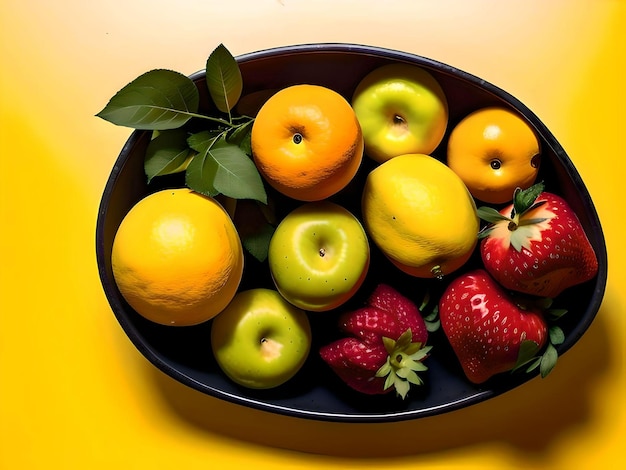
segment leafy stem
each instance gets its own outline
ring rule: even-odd
[[[191,117],[193,117],[208,120],[229,128],[237,127],[237,125],[233,123],[232,115],[231,117],[230,113],[228,120],[212,116],[195,113],[186,113]]]
[[[206,63],[206,86],[212,103],[217,112],[200,113],[200,91],[196,83],[188,77],[172,70],[158,69],[144,73],[118,91],[97,116],[114,124],[140,130],[153,130],[153,138],[147,149],[144,166],[148,182],[156,177],[184,171],[186,175],[185,184],[192,189],[209,196],[220,194],[237,199],[250,198],[266,203],[267,195],[259,173],[251,159],[250,135],[253,118],[245,116],[236,116],[232,111],[242,95],[243,79],[237,61],[223,45],[219,45],[209,56]],[[208,123],[203,130],[197,131],[198,125],[189,125],[193,117]]]
[[[260,174],[253,161],[250,139],[254,117],[236,115],[233,111],[243,92],[243,77],[237,61],[221,43],[207,58],[205,78],[212,111],[200,113],[200,83],[178,72],[164,69],[155,69],[141,75],[118,91],[96,116],[114,124],[139,130],[152,131],[152,137],[146,150],[144,168],[148,183],[161,176],[184,172],[186,187],[210,197],[221,195],[234,200],[248,199],[267,204],[267,193]],[[265,250],[256,248],[255,253],[264,253]]]

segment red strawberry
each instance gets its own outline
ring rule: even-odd
[[[320,353],[322,358],[344,382],[354,389],[366,394],[384,394],[394,389],[404,399],[412,383],[418,385],[422,383],[416,372],[428,369],[421,362],[426,358],[431,347],[425,345],[428,335],[426,325],[416,305],[387,284],[381,284],[375,290],[368,300],[365,307],[340,315],[339,328],[350,336],[336,341],[321,348]]]
[[[485,270],[479,269],[459,276],[450,283],[439,302],[439,314],[442,328],[452,347],[468,379],[477,384],[484,382],[496,374],[512,370],[518,364],[525,363],[547,344],[548,328],[540,310],[531,308],[524,309],[517,305],[505,290],[496,283]]]
[[[396,339],[410,327],[414,342],[426,343],[428,335],[425,323],[418,308],[412,301],[398,293],[393,287],[385,284],[379,284],[366,302],[367,306],[356,311],[344,313],[339,320],[339,326],[343,331],[363,340],[369,344],[379,342],[383,336]]]
[[[477,211],[481,217],[492,224],[480,233],[480,250],[484,266],[495,279],[505,288],[532,295],[553,298],[559,295],[564,289],[584,282],[594,277],[598,269],[598,262],[594,251],[576,215],[564,199],[556,195],[543,191],[544,185],[540,182],[527,190],[515,192],[514,203],[499,212],[492,208],[481,208]]]
[[[376,373],[387,360],[388,353],[382,344],[369,345],[353,337],[348,337],[336,341],[321,348],[320,353],[323,359],[343,381],[356,390],[366,394],[379,394],[389,392],[391,388],[384,390],[385,378],[376,377]]]

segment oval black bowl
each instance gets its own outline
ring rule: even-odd
[[[339,381],[318,357],[316,349],[337,336],[335,312],[310,315],[314,333],[312,352],[306,364],[294,379],[277,389],[262,391],[244,389],[229,381],[220,371],[211,354],[209,341],[210,322],[194,327],[174,328],[157,325],[145,320],[129,307],[118,291],[112,275],[110,257],[115,232],[127,211],[144,196],[163,187],[182,184],[176,177],[156,179],[148,186],[143,168],[144,153],[151,133],[145,131],[134,131],[125,144],[112,170],[101,199],[96,230],[96,252],[101,282],[113,312],[129,339],[151,363],[173,378],[199,391],[221,399],[262,410],[303,418],[351,422],[373,422],[405,420],[440,414],[486,400],[521,385],[532,378],[533,374],[503,374],[478,387],[466,380],[442,333],[432,334],[430,342],[435,347],[427,362],[429,370],[424,377],[426,384],[403,401],[390,394],[378,397],[364,396],[352,391]],[[601,304],[607,278],[607,255],[601,226],[591,198],[579,174],[559,143],[538,117],[516,98],[484,80],[442,63],[408,53],[368,46],[341,44],[313,44],[277,48],[243,55],[237,58],[244,78],[244,95],[257,91],[275,89],[298,83],[318,84],[334,89],[349,99],[358,82],[372,69],[389,62],[406,62],[426,68],[438,79],[448,98],[450,114],[449,130],[470,111],[488,105],[506,106],[520,113],[536,130],[541,140],[543,154],[539,179],[544,180],[548,190],[562,195],[576,211],[598,256],[599,272],[594,279],[569,291],[556,300],[555,305],[570,310],[561,324],[567,339],[558,349],[561,355],[573,346],[590,326]],[[373,248],[371,271],[363,287],[352,301],[355,306],[378,281],[388,282],[419,303],[425,290],[435,294],[445,288],[445,282],[419,280],[402,275]],[[354,183],[332,199],[358,213],[359,185],[373,164],[366,157],[362,168]],[[266,266],[248,257],[241,288],[272,285]],[[193,75],[207,105],[203,71]],[[273,193],[280,206],[285,212],[294,204]],[[444,158],[445,138],[433,156]],[[475,256],[465,268],[470,269],[479,263]]]

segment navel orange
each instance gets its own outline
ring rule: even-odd
[[[360,125],[352,108],[346,99],[331,89],[316,85],[302,84],[284,88],[268,99],[258,112],[252,128],[251,143],[254,161],[265,180],[278,191],[294,199],[304,201],[316,201],[326,199],[341,190],[352,180],[362,161],[364,144]]]

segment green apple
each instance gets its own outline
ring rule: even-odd
[[[365,145],[365,153],[374,160],[380,163],[399,155],[413,153],[431,154],[441,142],[448,124],[448,108],[446,96],[438,81],[426,70],[414,65],[403,63],[393,63],[376,68],[362,79],[354,92],[351,103],[361,126]]]
[[[237,293],[229,305],[212,320],[211,333],[211,345],[214,356],[222,371],[235,383],[251,389],[265,389],[274,388],[285,383],[300,370],[309,354],[312,336],[310,324],[306,312],[291,305],[276,290],[261,288],[254,288]]]
[[[370,258],[370,249],[367,236],[359,220],[349,211],[340,205],[327,201],[322,201],[303,204],[285,216],[274,232],[269,245],[268,262],[274,283],[279,293],[292,304],[305,310],[319,312],[333,309],[341,305],[353,296],[362,284],[368,271]]]

